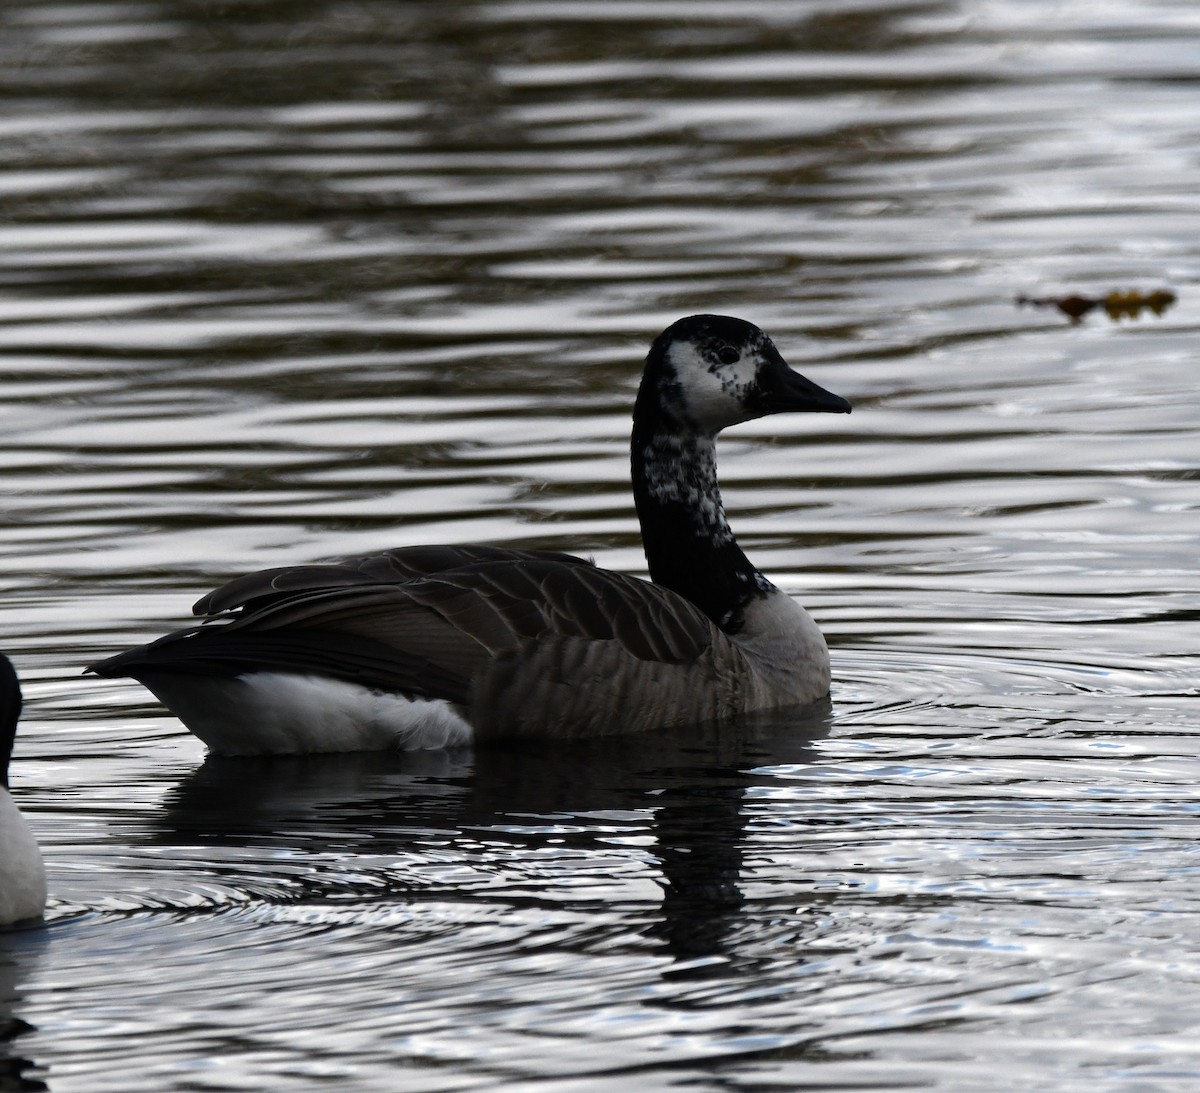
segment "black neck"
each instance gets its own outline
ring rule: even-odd
[[[14,669],[6,657],[0,654],[0,787],[8,787],[8,767],[14,743],[17,724],[22,705],[20,688]]]
[[[652,581],[688,598],[725,632],[735,633],[742,627],[745,605],[773,587],[742,553],[726,521],[717,481],[715,462],[715,437],[699,434],[685,422],[672,419],[644,383],[635,411],[631,450],[633,491]]]

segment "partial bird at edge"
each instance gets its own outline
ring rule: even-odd
[[[41,918],[47,897],[44,861],[33,833],[9,792],[9,766],[22,707],[22,696],[16,671],[8,658],[0,653],[0,926],[7,926]]]

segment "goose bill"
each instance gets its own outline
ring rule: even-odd
[[[762,414],[789,412],[808,412],[851,413],[852,408],[849,401],[825,389],[798,373],[785,366],[760,381],[758,408]]]

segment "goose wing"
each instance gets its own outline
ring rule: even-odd
[[[280,584],[312,584],[327,567],[305,567],[296,577],[255,575],[262,583],[240,594],[246,605],[231,618],[176,633],[93,666],[97,675],[143,677],[166,672],[227,675],[274,669],[328,676],[413,696],[448,699],[466,709],[481,736],[541,733],[551,721],[563,735],[615,731],[625,710],[636,707],[648,691],[689,720],[708,715],[708,706],[696,712],[688,705],[711,684],[713,646],[724,638],[701,611],[674,593],[633,577],[598,569],[571,557],[567,562],[540,554],[478,562],[395,583],[346,582],[289,591]],[[661,720],[665,712],[652,704],[642,716]]]
[[[531,644],[570,638],[615,642],[635,658],[676,664],[693,660],[711,645],[714,627],[698,609],[673,593],[643,580],[582,564],[564,564],[552,557],[538,556],[480,563],[396,584],[371,583],[306,589],[245,610],[223,629],[234,631],[318,628],[354,634],[400,648],[420,646],[433,659],[452,659],[468,641],[493,657],[521,651]]]
[[[208,593],[193,605],[193,613],[199,617],[223,614],[238,608],[259,608],[273,602],[283,602],[301,591],[340,588],[373,584],[397,584],[484,563],[548,561],[568,565],[592,565],[590,561],[565,553],[475,545],[418,545],[351,557],[332,563],[273,568],[241,576]]]

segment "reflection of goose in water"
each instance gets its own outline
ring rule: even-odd
[[[812,760],[811,743],[829,731],[829,704],[802,711],[769,711],[730,723],[670,730],[648,737],[634,749],[611,737],[553,749],[523,741],[502,749],[250,759],[210,758],[168,795],[157,821],[157,840],[166,844],[264,847],[264,866],[249,865],[247,880],[259,893],[271,887],[272,854],[283,848],[309,862],[335,860],[326,872],[285,870],[283,898],[352,898],[354,878],[362,870],[362,898],[410,901],[503,901],[504,883],[513,883],[513,902],[528,903],[540,884],[557,905],[587,904],[625,884],[629,874],[612,877],[608,870],[635,862],[639,879],[648,869],[663,889],[661,904],[636,907],[646,931],[676,957],[719,952],[743,901],[739,883],[744,839],[746,789],[773,782],[769,767],[808,765]],[[554,845],[553,878],[544,877],[542,851]]]
[[[20,686],[11,662],[0,653],[0,926],[41,917],[44,909],[47,895],[44,865],[40,851],[28,824],[8,792],[8,768],[22,705]]]
[[[702,314],[677,321],[655,340],[649,352],[633,415],[632,482],[652,583],[596,567],[570,555],[475,546],[406,548],[335,564],[269,570],[238,579],[201,599],[194,610],[222,621],[176,633],[92,666],[98,675],[139,679],[218,754],[294,753],[434,747],[500,738],[581,738],[658,729],[814,702],[829,692],[829,659],[824,639],[807,613],[756,569],[735,542],[722,508],[715,468],[715,437],[726,426],[786,411],[849,413],[850,405],[791,370],[762,330],[740,319]]]
[[[23,1046],[25,1035],[37,1030],[19,1014],[26,1009],[26,986],[34,979],[44,946],[43,934],[26,931],[6,931],[0,935],[0,1090],[27,1093],[50,1088],[36,1074],[45,1070],[38,1062],[25,1054]]]

